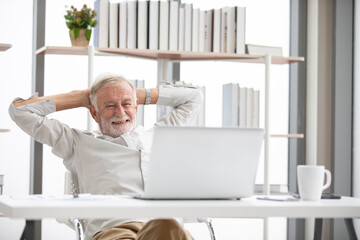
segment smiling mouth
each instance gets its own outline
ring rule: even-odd
[[[122,124],[129,122],[131,121],[128,119],[124,120],[118,121],[113,121],[112,124],[117,124],[115,125]]]

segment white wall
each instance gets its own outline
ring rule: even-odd
[[[1,31],[0,38],[0,43],[10,43],[14,47],[4,52],[0,52],[0,128],[12,129],[7,133],[0,133],[0,174],[5,174],[4,190],[2,194],[13,195],[28,194],[29,178],[29,166],[30,138],[21,131],[11,120],[7,112],[8,107],[10,103],[15,96],[27,96],[30,94],[31,82],[31,57],[32,35],[32,1],[20,0],[21,1],[0,0],[0,27]],[[0,239],[19,239],[24,225],[24,220],[11,220],[4,218],[0,218]]]
[[[11,128],[11,132],[0,134],[1,151],[0,172],[5,173],[5,184],[4,194],[11,195],[28,193],[30,138],[20,131],[9,118],[7,112],[8,105],[14,97],[19,96],[26,98],[30,95],[31,85],[32,1],[24,0],[15,1],[7,0],[0,0],[0,27],[2,31],[0,42],[13,43],[13,48],[5,52],[0,52],[0,109],[1,113],[0,128]],[[221,116],[222,84],[229,82],[239,82],[248,86],[263,89],[264,71],[264,66],[255,64],[243,64],[227,62],[181,63],[181,79],[199,85],[206,85],[208,90],[207,95],[207,126],[221,126]],[[268,0],[244,1],[239,0],[209,1],[197,1],[193,3],[202,9],[211,8],[217,8],[228,5],[247,6],[247,19],[248,23],[246,43],[279,46],[283,47],[285,56],[288,55],[289,27],[289,0]],[[45,94],[47,95],[70,91],[74,89],[83,89],[87,87],[87,56],[74,56],[46,55],[45,60]],[[95,76],[102,71],[120,73],[130,79],[146,79],[146,87],[156,87],[156,62],[123,57],[95,57]],[[288,66],[272,66],[272,82],[271,89],[273,93],[272,109],[277,110],[271,113],[271,132],[284,133],[288,131]],[[64,1],[47,1],[46,34],[46,45],[71,46],[64,20],[65,6],[74,5],[79,8],[85,3],[89,6],[93,6],[93,0],[80,0]],[[215,219],[215,225],[219,239],[237,239],[249,232],[249,239],[262,239],[262,227],[263,221],[259,219],[241,219],[233,220]],[[62,161],[52,154],[49,147],[44,146],[43,194],[62,194],[64,169]],[[272,140],[271,163],[271,183],[287,183],[287,140]],[[82,129],[86,128],[85,124],[87,112],[84,108],[51,114],[49,117],[56,118],[76,128]],[[52,220],[43,220],[43,239],[71,239],[73,232],[66,227]],[[24,224],[24,220],[10,220],[5,218],[0,220],[0,239],[19,239]],[[286,221],[280,217],[270,220],[271,230],[269,239],[286,239]],[[208,239],[208,233],[204,225],[188,225],[198,239]],[[146,110],[147,121],[145,127],[151,126],[155,120],[154,107]],[[21,19],[12,13],[16,11],[21,13]],[[262,182],[261,173],[257,181]],[[19,29],[14,27],[19,25],[23,27]]]

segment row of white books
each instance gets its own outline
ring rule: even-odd
[[[260,91],[252,88],[246,88],[240,87],[238,83],[229,83],[223,85],[223,103],[222,123],[223,127],[240,127],[259,128],[259,120],[260,98]]]
[[[180,1],[158,0],[136,0],[116,2],[109,2],[109,0],[95,0],[95,7],[98,23],[95,28],[94,39],[94,43],[95,47],[112,48],[145,49],[158,50],[185,51],[201,52],[232,53],[245,54],[245,32],[246,8],[237,6],[231,7],[224,7],[219,9],[203,10],[196,8],[190,3],[180,3]]]

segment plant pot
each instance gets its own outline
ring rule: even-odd
[[[74,28],[69,31],[71,42],[72,46],[88,46],[89,44],[90,39],[91,35],[91,29],[86,29]]]

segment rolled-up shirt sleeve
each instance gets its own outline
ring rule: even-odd
[[[179,88],[167,85],[159,87],[159,97],[156,105],[160,105],[173,107],[173,110],[168,114],[163,117],[155,124],[159,126],[163,125],[184,126],[190,125],[199,112],[201,105],[203,102],[203,96],[201,92],[197,89],[191,88],[185,88],[181,87]]]
[[[15,107],[13,103],[18,101],[22,101],[24,99],[17,98],[9,105],[9,114],[12,119],[21,129],[32,137],[37,141],[43,144],[49,145],[51,147],[54,154],[64,159],[69,158],[73,152],[74,146],[74,130],[69,127],[68,125],[64,124],[57,120],[48,118],[45,116],[56,111],[55,101],[50,99],[39,102],[21,106]]]

